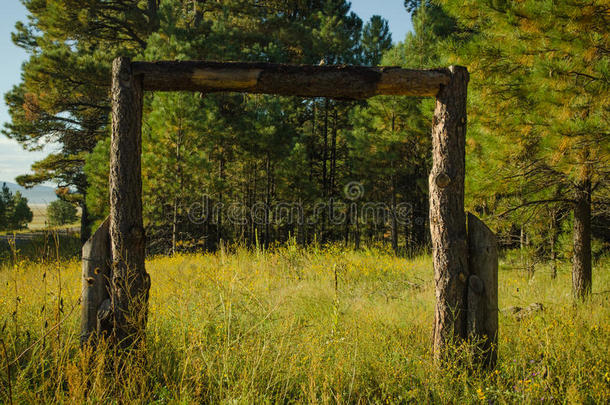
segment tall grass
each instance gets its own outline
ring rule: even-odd
[[[569,265],[562,265],[557,280],[550,280],[549,269],[541,266],[534,275],[500,266],[500,309],[540,302],[545,310],[518,319],[507,310],[500,313],[500,355],[497,369],[490,372],[471,370],[456,363],[439,370],[431,362],[431,331],[434,303],[434,282],[430,258],[402,259],[382,250],[344,251],[336,247],[302,250],[291,245],[266,252],[241,250],[211,254],[152,258],[146,265],[152,279],[147,339],[143,355],[137,359],[119,359],[103,349],[81,351],[78,346],[79,322],[80,264],[77,260],[46,262],[16,260],[0,268],[0,338],[6,349],[6,356],[0,344],[0,402],[27,403],[283,403],[287,402],[332,403],[517,403],[607,403],[610,399],[610,291],[609,259],[595,264],[593,295],[586,303],[571,304]]]

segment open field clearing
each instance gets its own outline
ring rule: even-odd
[[[33,214],[33,219],[28,225],[28,229],[35,230],[43,229],[47,227],[47,204],[28,204]]]
[[[33,214],[33,219],[27,226],[29,230],[34,230],[36,231],[48,229],[59,229],[78,228],[80,224],[79,221],[73,223],[60,226],[50,226],[48,222],[47,210],[48,206],[47,204],[28,204]],[[78,215],[80,216],[80,208],[77,208]]]
[[[548,267],[540,266],[533,277],[501,263],[499,284],[500,310],[499,364],[496,370],[487,373],[458,366],[469,362],[463,347],[453,363],[440,372],[431,361],[431,331],[434,303],[434,284],[430,258],[401,259],[379,250],[344,252],[336,248],[300,250],[291,246],[264,253],[242,250],[238,252],[153,258],[146,263],[152,279],[150,310],[144,360],[118,359],[79,350],[79,318],[80,262],[39,263],[22,260],[0,269],[0,324],[3,347],[1,367],[2,402],[26,403],[43,402],[99,403],[121,397],[123,403],[283,403],[288,402],[311,403],[604,403],[610,401],[610,279],[607,258],[595,264],[592,298],[576,306],[572,305],[568,265],[561,266],[557,280],[550,280]],[[533,303],[542,303],[542,311],[512,313]]]

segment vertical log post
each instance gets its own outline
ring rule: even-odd
[[[141,146],[141,129],[143,94],[142,77],[132,75],[132,65],[130,59],[121,57],[114,60],[112,71],[112,130],[110,160],[110,233],[112,257],[111,298],[110,309],[112,320],[113,337],[120,346],[126,348],[137,342],[143,335],[146,324],[148,295],[150,286],[150,279],[145,270],[145,238],[142,213]]]
[[[88,343],[97,330],[98,318],[98,312],[104,302],[109,299],[109,290],[111,257],[109,231],[109,219],[107,218],[91,237],[87,240],[82,249],[82,290],[81,313],[81,345]]]
[[[477,343],[474,361],[492,369],[495,365],[497,360],[498,325],[498,260],[497,239],[494,233],[481,221],[475,215],[468,213],[468,232],[469,270],[471,274],[469,278],[468,289],[468,299],[467,332],[469,337]]]
[[[434,358],[440,360],[448,347],[466,337],[466,298],[468,274],[466,222],[464,208],[465,148],[465,140],[467,119],[466,112],[466,101],[469,76],[467,69],[459,66],[452,66],[447,70],[451,77],[450,82],[442,86],[437,98],[433,121],[432,137],[433,165],[429,178],[430,222],[436,290],[436,302],[433,341]]]

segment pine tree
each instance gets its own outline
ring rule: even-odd
[[[70,203],[63,200],[56,200],[49,204],[47,208],[47,215],[49,224],[57,226],[69,224],[74,223],[77,219],[77,211],[73,204]]]
[[[33,214],[27,203],[27,198],[26,200],[18,190],[14,195],[6,185],[4,182],[0,194],[0,230],[16,230],[23,229],[33,218]]]
[[[365,25],[362,34],[363,59],[364,63],[370,66],[377,66],[381,62],[384,52],[388,51],[392,46],[392,36],[390,32],[388,22],[379,15],[374,15]]]
[[[35,174],[18,177],[18,183],[28,187],[48,181],[57,181],[66,190],[76,190],[70,199],[79,203],[82,209],[81,224],[81,237],[84,241],[90,233],[86,202],[87,180],[83,170],[86,156],[92,151],[98,141],[106,136],[110,109],[107,98],[111,60],[118,54],[136,54],[145,48],[148,35],[158,27],[157,0],[131,2],[90,0],[61,0],[50,2],[34,0],[25,0],[24,4],[29,12],[29,24],[18,23],[12,40],[30,54],[30,58],[23,66],[23,81],[5,96],[12,121],[2,130],[5,135],[19,142],[27,149],[39,149],[42,144],[51,142],[61,145],[61,150],[36,163],[33,167]]]
[[[607,5],[602,1],[583,1],[575,0],[555,1],[491,2],[474,0],[466,2],[445,1],[452,12],[465,27],[478,30],[478,34],[470,46],[461,52],[464,62],[473,72],[474,118],[487,138],[484,146],[493,150],[494,146],[489,138],[495,137],[503,146],[496,150],[495,172],[487,172],[486,176],[497,179],[499,174],[504,180],[493,188],[512,212],[516,207],[571,206],[573,213],[573,288],[575,297],[582,298],[591,291],[591,227],[592,209],[607,203],[596,198],[605,195],[610,173],[606,163],[610,157],[608,137],[609,74],[608,65]],[[507,161],[497,155],[510,157],[511,166],[501,163]]]

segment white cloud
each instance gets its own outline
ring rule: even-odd
[[[4,137],[0,137],[0,181],[6,181],[13,182],[16,176],[29,173],[31,164],[45,157],[54,149],[54,145],[49,145],[42,151],[30,152],[25,150],[15,141]]]

